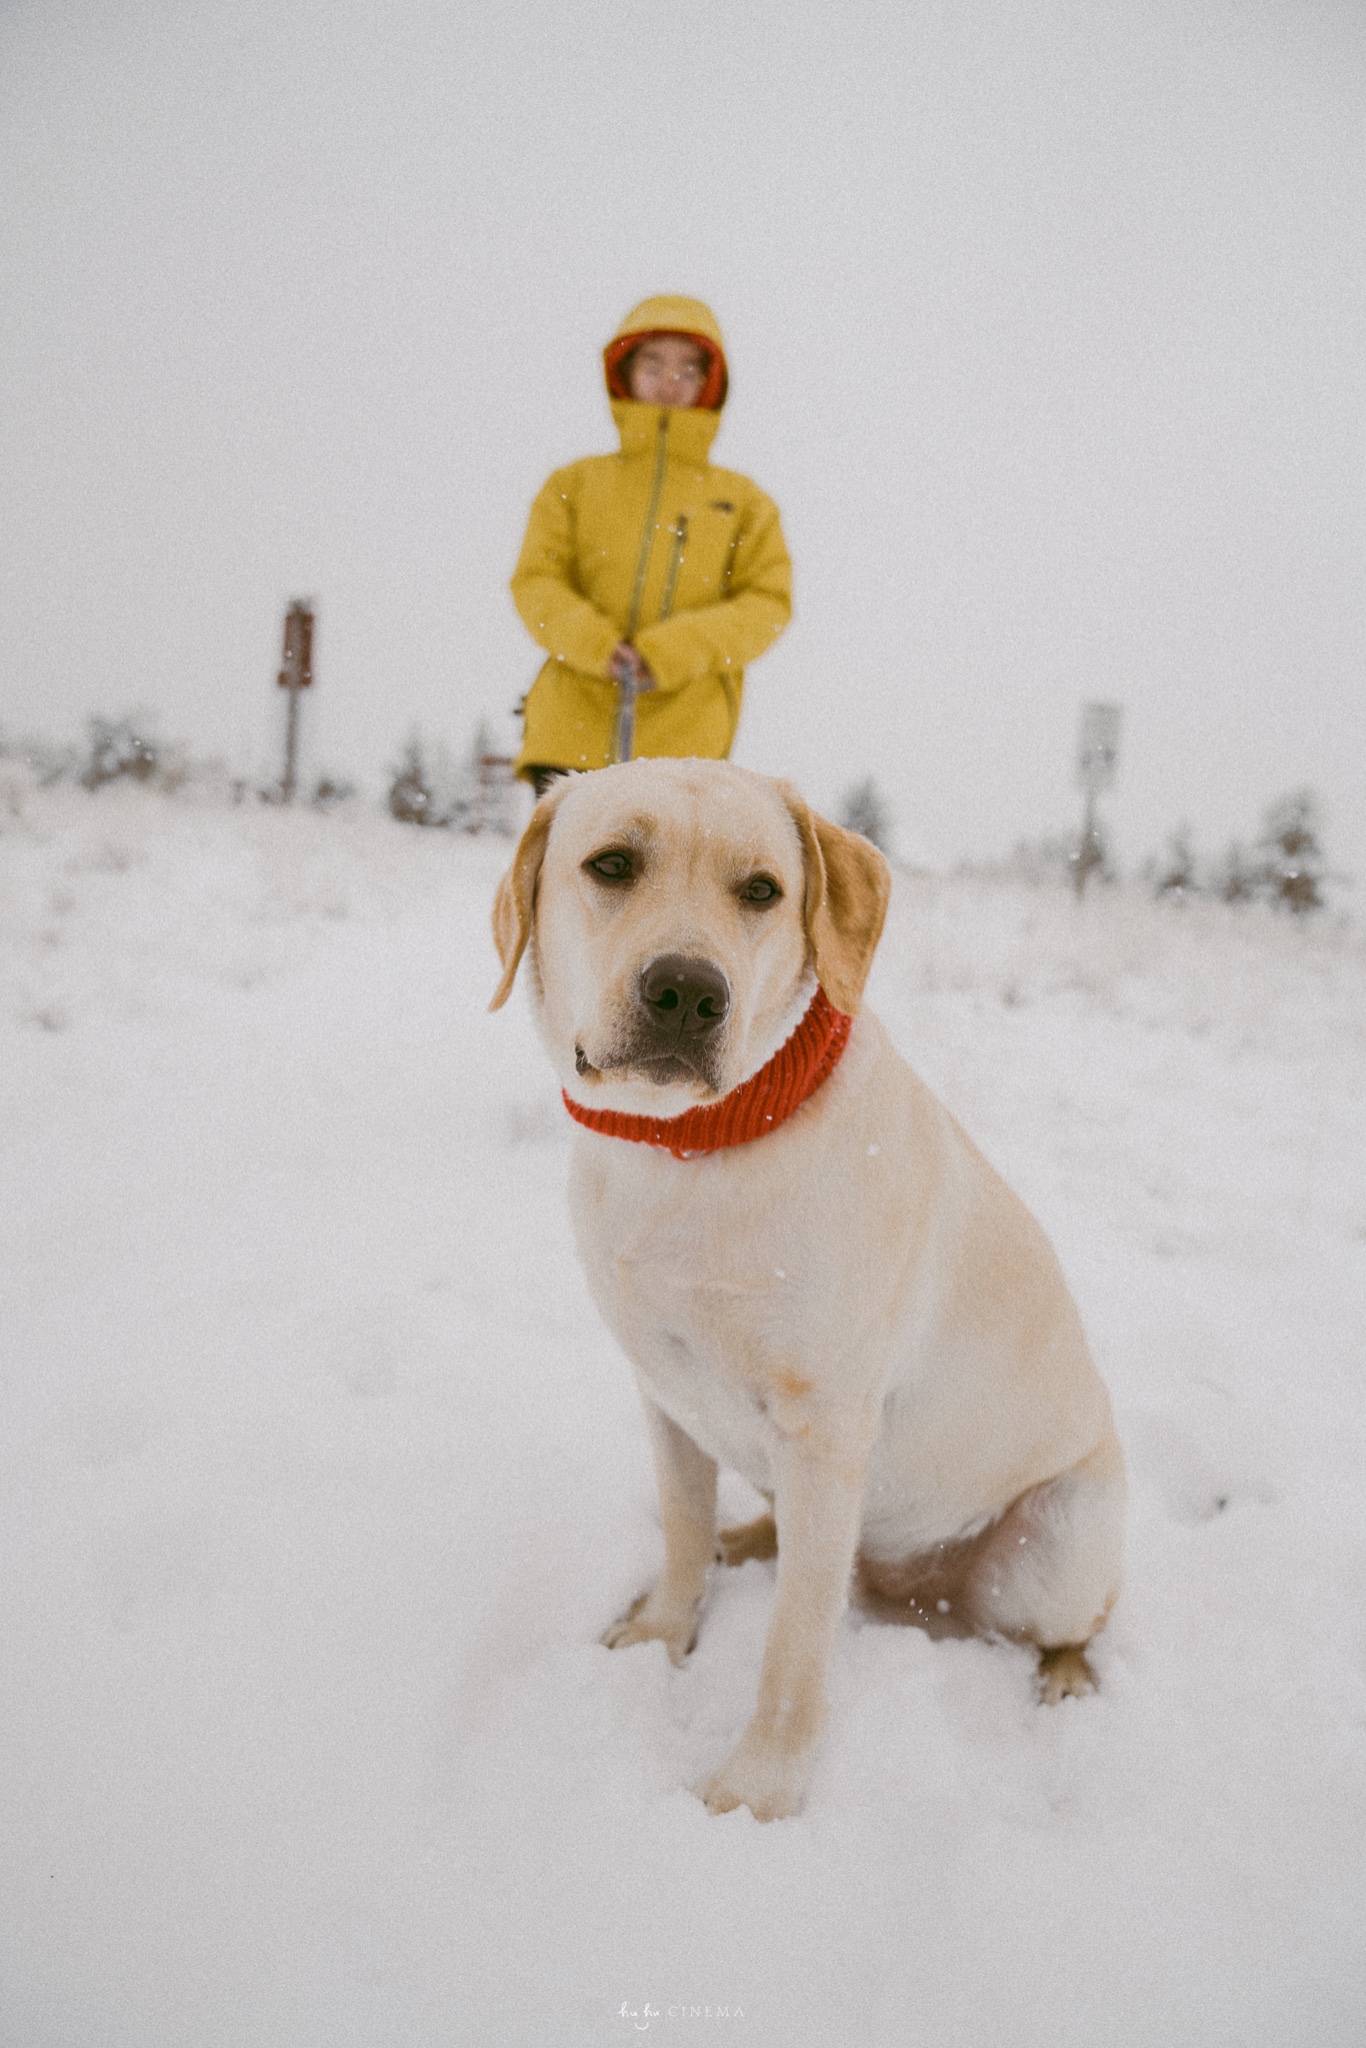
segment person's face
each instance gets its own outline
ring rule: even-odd
[[[706,382],[708,366],[701,349],[683,335],[661,335],[646,340],[631,354],[628,371],[628,387],[632,398],[642,403],[665,407],[692,407],[697,403]]]

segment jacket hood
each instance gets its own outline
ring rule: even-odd
[[[603,352],[608,395],[615,400],[630,400],[624,376],[625,359],[644,339],[661,334],[682,334],[697,344],[705,354],[709,367],[707,380],[693,410],[720,411],[728,390],[728,373],[721,330],[709,308],[702,301],[680,295],[656,295],[638,304],[625,318]]]

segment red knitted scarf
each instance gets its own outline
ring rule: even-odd
[[[594,1131],[667,1150],[680,1160],[752,1142],[786,1121],[830,1076],[845,1050],[852,1018],[834,1008],[819,985],[811,1004],[795,1031],[765,1066],[720,1101],[696,1107],[670,1119],[585,1107],[564,1093],[565,1106],[576,1121]]]

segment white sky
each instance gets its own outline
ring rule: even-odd
[[[317,596],[319,686],[308,709],[314,763],[375,781],[413,724],[462,746],[481,711],[502,718],[538,665],[505,591],[530,498],[551,466],[613,443],[597,352],[625,309],[650,290],[694,291],[713,303],[728,337],[733,391],[716,458],[753,475],[778,499],[797,567],[797,622],[751,676],[737,759],[791,775],[824,807],[870,770],[893,802],[902,852],[940,863],[1074,824],[1077,706],[1091,695],[1126,705],[1120,785],[1108,807],[1122,861],[1134,863],[1185,818],[1206,854],[1254,832],[1268,800],[1305,781],[1325,797],[1329,856],[1366,883],[1366,261],[1366,10],[1325,0],[1233,5],[1194,0],[926,4],[452,5],[430,0],[237,0],[235,5],[0,1],[0,725],[72,737],[87,714],[150,707],[164,733],[261,771],[276,757],[279,624],[289,596]]]

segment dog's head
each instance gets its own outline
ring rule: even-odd
[[[560,782],[539,802],[494,900],[494,934],[504,971],[491,1008],[502,1006],[526,952],[542,1036],[566,1090],[585,1106],[669,1117],[727,1094],[766,1063],[799,1022],[818,980],[837,1009],[856,1013],[884,919],[890,886],[887,864],[871,843],[816,816],[791,786],[723,763],[647,759]]]

